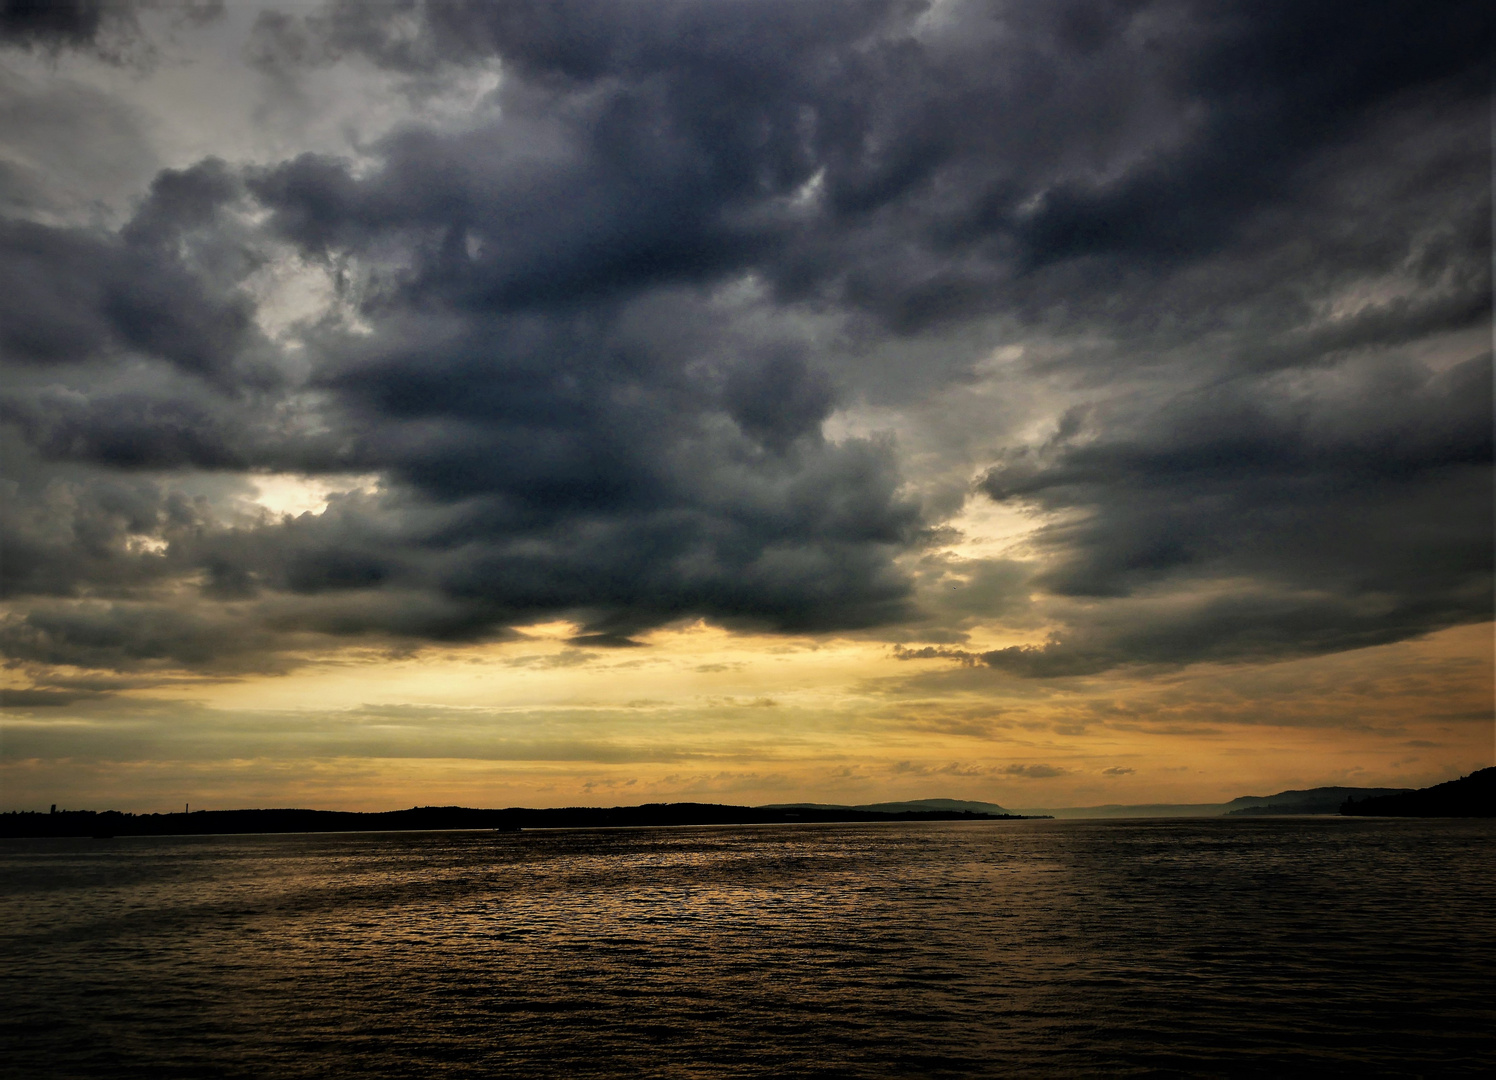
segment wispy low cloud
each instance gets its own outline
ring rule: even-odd
[[[926,646],[915,648],[895,644],[891,652],[895,659],[907,661],[912,660],[947,659],[956,661],[964,666],[975,666],[982,662],[982,655],[964,650],[941,646]]]
[[[1064,775],[1069,771],[1061,767],[1045,764],[1011,764],[999,770],[1002,775],[1032,779],[1045,779]]]
[[[1004,777],[1030,779],[1045,779],[1066,775],[1070,771],[1062,767],[1043,763],[996,765],[956,762],[940,765],[906,760],[894,763],[890,770],[896,774],[903,775],[963,777]]]
[[[198,703],[137,698],[104,702],[75,701],[67,709],[23,691],[20,708],[0,716],[0,736],[8,762],[61,759],[130,765],[148,761],[212,762],[240,758],[313,761],[347,758],[406,760],[439,759],[502,763],[598,764],[644,766],[695,760],[724,760],[742,752],[742,746],[730,739],[699,739],[693,742],[663,736],[649,724],[632,724],[615,709],[610,715],[500,712],[485,708],[403,704],[366,704],[342,710],[242,711],[209,709]]]
[[[1101,770],[1103,776],[1121,776],[1134,774],[1136,770],[1130,767],[1112,766]]]
[[[0,688],[0,708],[15,709],[58,708],[70,705],[93,696],[87,692],[69,691],[29,688]]]

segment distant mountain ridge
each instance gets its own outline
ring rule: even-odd
[[[1254,816],[1338,813],[1342,804],[1349,798],[1365,799],[1404,793],[1412,789],[1402,788],[1319,787],[1310,789],[1284,791],[1267,797],[1243,796],[1227,802],[1226,816]]]
[[[769,804],[762,809],[795,809],[848,810],[877,813],[941,812],[1010,815],[1018,813],[992,802],[933,798],[925,799],[850,805],[802,802],[797,803]]]

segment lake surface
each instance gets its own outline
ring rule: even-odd
[[[467,832],[3,841],[0,856],[0,1075],[19,1077],[898,1077],[1066,1075],[1446,1075],[1489,1073],[1496,1061],[1496,822],[1305,818],[777,826],[502,833]]]

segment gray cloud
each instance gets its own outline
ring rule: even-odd
[[[0,227],[0,412],[20,475],[6,512],[6,647],[28,662],[121,668],[276,669],[314,640],[368,636],[409,642],[488,640],[536,618],[576,618],[581,647],[627,646],[639,632],[685,617],[794,633],[883,627],[910,658],[945,658],[1031,677],[1086,674],[1124,665],[1286,657],[1390,641],[1490,616],[1490,362],[1469,341],[1490,316],[1487,15],[1484,5],[906,4],[336,4],[260,17],[249,61],[285,80],[354,60],[401,79],[413,98],[499,60],[498,109],[457,124],[411,119],[345,157],[319,151],[246,164],[211,160],[159,173],[119,229],[46,221],[31,178]],[[1047,515],[1026,556],[965,565],[912,560],[954,507],[947,491],[920,491],[903,446],[888,437],[827,438],[828,420],[867,405],[910,410],[977,377],[972,362],[1004,343],[1031,344],[1005,376],[1081,400],[1045,441],[1008,429],[977,432],[980,495]],[[378,475],[379,492],[337,496],[324,514],[280,520],[186,494],[186,477],[267,473]],[[91,48],[128,6],[8,4],[0,31],[22,47]],[[327,283],[327,308],[278,332],[264,276],[292,266]],[[1035,626],[1035,593],[1060,626],[1050,644],[977,653],[955,648],[982,618]]]
[[[1065,775],[1067,771],[1060,767],[1043,764],[1031,764],[1027,765],[1015,764],[1006,767],[1001,770],[1003,775],[1033,779],[1043,779]]]
[[[0,354],[8,364],[49,368],[92,362],[116,363],[131,356],[160,360],[184,373],[221,380],[246,378],[251,385],[259,373],[242,367],[260,344],[253,325],[253,301],[236,290],[217,287],[210,274],[182,253],[191,232],[209,224],[218,205],[231,196],[235,183],[219,163],[208,161],[186,172],[160,174],[139,214],[117,236],[90,229],[57,227],[22,221],[0,222],[0,326]]]
[[[108,94],[73,81],[27,80],[10,73],[0,73],[0,183],[0,214],[28,220],[97,217],[101,209],[134,198],[158,170],[160,164],[142,128],[142,118],[136,110]]]
[[[171,22],[182,24],[202,24],[222,15],[223,0],[68,0],[0,0],[0,46],[38,49],[55,54],[63,50],[84,51],[111,63],[143,60],[151,55],[152,43],[143,35],[139,15],[153,9],[165,9]]]
[[[1438,373],[1391,359],[1353,372],[1336,388],[1254,382],[1176,398],[1140,415],[1093,418],[1094,433],[1064,437],[1037,451],[1021,450],[987,474],[980,487],[999,501],[1020,501],[1069,515],[1037,535],[1054,557],[1039,581],[1069,597],[1137,597],[1126,620],[1094,619],[1043,648],[1011,648],[982,656],[992,666],[1030,674],[1088,673],[1128,660],[1165,663],[1357,648],[1491,616],[1491,402],[1490,355],[1479,355]],[[1234,591],[1175,605],[1148,605],[1142,599],[1165,583],[1210,594],[1210,581],[1237,581]]]
[[[12,42],[53,47],[90,45],[95,41],[109,19],[129,18],[129,9],[123,5],[110,5],[101,0],[5,0],[0,9],[0,38]]]
[[[161,605],[98,602],[36,604],[24,617],[12,616],[0,625],[0,642],[7,657],[21,662],[133,671],[193,666],[228,672],[282,670],[286,666],[274,657],[271,638],[246,627],[230,612],[183,612]]]

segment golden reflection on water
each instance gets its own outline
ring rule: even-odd
[[[1496,1012],[1486,994],[1496,931],[1492,823],[1311,819],[1271,821],[1040,822],[227,837],[11,842],[0,848],[8,1065],[17,1075],[442,1076],[997,1076],[1121,1071],[1463,1071],[1487,1052]]]

